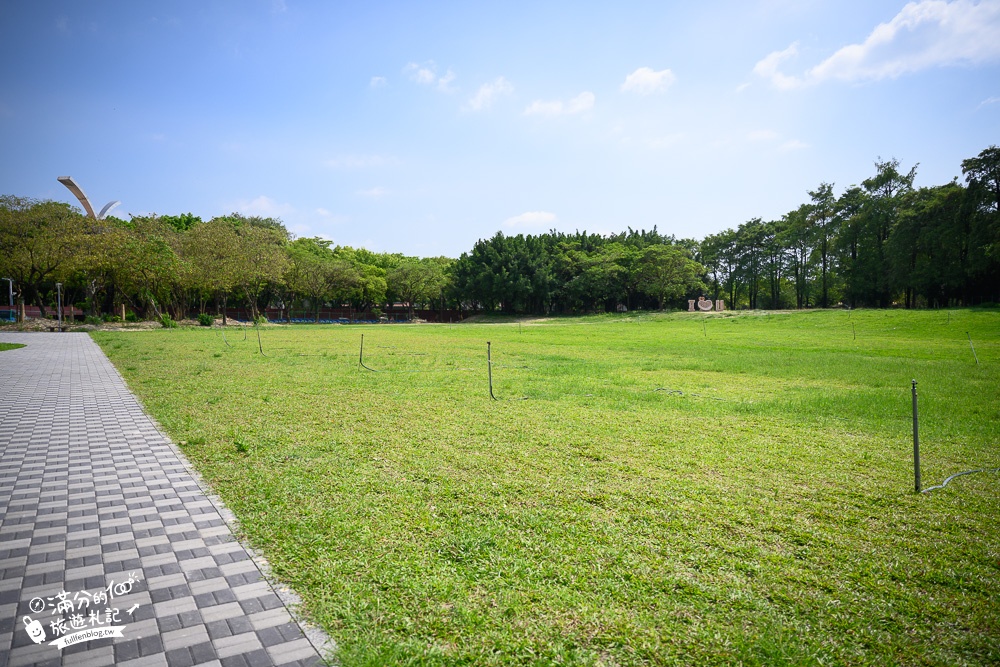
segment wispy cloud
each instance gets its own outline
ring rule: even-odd
[[[647,95],[666,91],[677,79],[670,69],[656,71],[648,67],[640,67],[626,77],[620,88],[621,92],[630,92],[642,95]]]
[[[782,51],[773,52],[754,65],[753,72],[757,75],[769,80],[774,87],[784,90],[794,88],[801,85],[801,81],[795,77],[785,75],[778,69],[782,62],[795,58],[798,54],[798,43],[794,43]]]
[[[907,4],[889,22],[878,24],[862,43],[844,46],[825,60],[798,76],[785,74],[778,68],[782,63],[798,55],[797,43],[786,49],[771,53],[755,65],[754,72],[772,83],[778,89],[790,89],[831,80],[847,82],[873,81],[890,78],[931,68],[964,64],[975,65],[1000,60],[1000,2],[993,1],[973,2],[969,0],[923,0]]]
[[[374,89],[384,87],[387,85],[387,78],[380,76],[373,76],[370,80],[369,87]]]
[[[295,207],[287,203],[279,203],[273,199],[264,195],[261,195],[250,201],[241,201],[237,208],[242,213],[249,215],[265,217],[278,217],[290,215],[295,213]]]
[[[539,211],[530,211],[508,218],[503,222],[503,226],[509,228],[541,228],[553,223],[557,220],[557,216],[551,212]]]
[[[379,186],[359,191],[356,194],[363,197],[377,199],[386,196],[389,192],[386,188]]]
[[[451,92],[455,89],[450,85],[457,77],[450,68],[442,75],[438,76],[436,65],[433,61],[428,61],[422,64],[418,64],[413,62],[407,64],[403,69],[403,73],[407,75],[411,80],[421,85],[433,86],[438,90],[442,92]]]
[[[1000,102],[1000,96],[992,96],[982,101],[978,106],[977,109],[982,107],[991,105]]]
[[[348,170],[400,165],[400,160],[393,156],[387,156],[375,154],[367,155],[348,154],[337,156],[326,161],[326,166],[337,169],[344,169]]]
[[[502,76],[492,82],[484,84],[480,87],[475,96],[469,99],[465,107],[473,111],[479,111],[489,108],[493,104],[495,100],[501,96],[513,94],[514,86]]]
[[[536,100],[524,110],[524,115],[536,115],[552,117],[582,113],[593,108],[595,101],[595,95],[591,92],[585,91],[567,102],[559,101],[546,101]]]

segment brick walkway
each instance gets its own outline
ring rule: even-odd
[[[125,667],[215,665],[226,667],[322,664],[314,644],[330,650],[320,633],[310,630],[308,639],[224,520],[217,503],[206,496],[181,455],[145,413],[102,351],[85,333],[0,333],[0,342],[26,343],[24,348],[0,352],[0,667],[31,665],[118,666]],[[60,648],[50,643],[87,631],[118,633]],[[34,643],[28,624],[46,635]]]

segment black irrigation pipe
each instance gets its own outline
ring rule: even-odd
[[[949,482],[957,477],[982,472],[1000,472],[1000,468],[984,468],[957,473],[945,479],[943,483],[939,485],[926,488],[921,491],[921,493],[927,493],[934,490],[941,489],[948,485]]]
[[[474,370],[470,368],[440,369],[397,370],[375,369],[367,366],[363,361],[364,337],[362,333],[359,355],[359,366],[371,372],[398,373],[429,373],[438,372],[442,373],[447,372],[459,372],[463,371],[468,372]],[[415,355],[426,356],[427,353],[410,353]],[[394,349],[396,346],[381,346]]]
[[[656,392],[665,392],[668,394],[695,397],[724,402],[730,402],[726,399],[715,397],[706,396],[699,394],[689,393],[691,394],[686,394],[682,391],[663,387],[659,387],[654,390]]]

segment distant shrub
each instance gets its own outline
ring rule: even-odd
[[[159,321],[164,328],[177,328],[177,322],[171,318],[169,314],[163,313],[160,317]]]
[[[254,322],[258,325],[266,324],[268,323],[268,319],[263,315],[258,315],[258,316]]]
[[[116,315],[110,314],[106,314],[101,317],[104,322],[122,322],[121,317]]]
[[[199,325],[204,326],[211,326],[214,322],[214,318],[210,315],[206,313],[200,313],[197,318]]]
[[[104,320],[100,317],[87,315],[84,320],[84,323],[90,325],[100,325],[104,323]]]
[[[133,312],[128,312],[125,317],[126,322],[138,322],[139,320],[138,316]]]

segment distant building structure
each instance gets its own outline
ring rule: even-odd
[[[90,202],[80,186],[69,175],[56,179],[61,183],[68,188],[81,203],[88,217],[98,220],[103,220],[110,211],[121,203],[120,201],[112,201],[108,203],[101,209],[100,213],[96,214]]]

